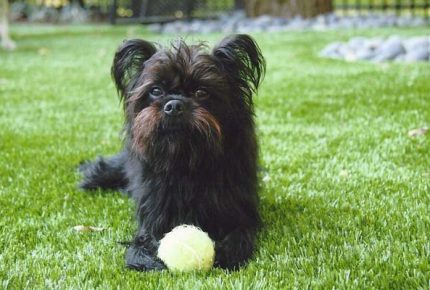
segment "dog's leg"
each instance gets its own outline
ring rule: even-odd
[[[15,49],[16,47],[15,43],[11,40],[9,35],[8,18],[8,13],[9,9],[8,4],[8,0],[0,0],[1,1],[0,6],[0,20],[1,18],[0,25],[0,30],[1,46],[6,49],[11,50]]]
[[[255,239],[256,231],[252,229],[238,229],[228,234],[223,240],[215,242],[216,253],[215,262],[215,266],[225,269],[234,270],[241,266],[245,264],[252,255],[254,251],[254,243]]]
[[[159,244],[155,239],[147,235],[143,234],[137,237],[136,237],[132,244],[128,248],[126,252],[126,263],[127,267],[136,270],[141,271],[162,270],[166,268],[163,262],[156,256]]]
[[[128,179],[125,173],[125,166],[128,156],[127,152],[124,151],[114,156],[108,158],[100,157],[93,161],[83,163],[80,165],[79,170],[83,175],[83,179],[79,185],[79,187],[85,190],[103,189],[114,190],[125,190],[128,184]]]

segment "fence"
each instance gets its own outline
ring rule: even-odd
[[[334,6],[336,11],[347,15],[352,13],[355,14],[378,13],[387,13],[399,15],[423,16],[427,18],[430,17],[430,0],[334,0]]]
[[[215,17],[224,12],[234,10],[235,0],[184,0],[180,1],[176,0],[132,0],[127,3],[123,0],[112,0],[112,8],[110,17],[111,23],[122,22],[134,22],[138,21],[143,23],[160,22],[165,22],[177,19],[206,18],[210,18]],[[123,15],[125,11],[128,15]]]
[[[213,17],[223,12],[243,7],[243,0],[185,0],[181,1],[171,0],[143,0],[142,4],[140,7],[140,13],[133,13],[135,17],[129,18],[118,18],[118,11],[121,15],[121,9],[118,1],[124,2],[128,0],[112,0],[114,9],[111,12],[111,23],[119,21],[161,22],[184,18],[204,18]],[[376,13],[380,13],[401,15],[422,16],[428,19],[430,16],[430,0],[333,0],[333,6],[336,13],[343,15],[350,15]],[[133,2],[140,0],[131,0]]]
[[[213,18],[223,13],[234,9],[243,8],[243,2],[251,0],[8,0],[12,2],[23,3],[32,6],[48,6],[58,9],[69,3],[76,3],[99,15],[99,20],[110,18],[111,23],[124,22],[139,22],[143,23],[158,22],[165,22],[177,19],[202,18]],[[420,16],[430,19],[430,0],[333,0],[333,5],[335,12],[341,15],[351,15],[375,13],[402,15]],[[321,0],[313,0],[317,2]]]

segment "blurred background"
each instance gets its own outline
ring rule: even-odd
[[[291,19],[312,18],[322,14],[334,13],[338,15],[360,16],[378,14],[401,16],[413,18],[420,17],[427,21],[430,14],[430,0],[304,0],[300,1],[294,0],[185,0],[181,1],[171,0],[11,0],[10,5],[10,20],[15,21],[66,23],[99,22],[122,23],[162,23],[181,20],[213,19],[219,17],[231,16],[235,11],[233,19],[229,17],[230,22],[239,20],[243,17],[258,17],[270,15],[274,17]],[[331,19],[324,21],[320,20],[320,24],[330,24]],[[267,26],[268,18],[262,20],[263,24]],[[283,24],[278,18],[277,25]]]

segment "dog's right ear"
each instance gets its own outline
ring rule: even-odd
[[[116,85],[118,91],[122,99],[126,98],[128,93],[132,88],[139,75],[142,71],[144,67],[144,62],[150,58],[157,50],[153,44],[147,41],[139,39],[126,40],[118,49],[115,54],[111,70],[111,73]]]

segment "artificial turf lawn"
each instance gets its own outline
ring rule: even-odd
[[[410,139],[407,133],[411,129],[430,125],[430,64],[390,64],[352,63],[318,58],[317,54],[327,43],[357,35],[373,36],[393,33],[405,36],[424,35],[429,28],[315,32],[295,32],[255,35],[267,60],[267,74],[259,95],[255,98],[261,163],[261,208],[265,226],[259,236],[256,256],[247,267],[231,274],[217,269],[206,274],[140,273],[124,269],[123,247],[116,242],[131,239],[136,228],[133,202],[118,193],[88,193],[77,190],[78,175],[74,167],[82,160],[119,151],[122,113],[109,73],[113,52],[123,38],[140,37],[163,42],[175,37],[149,34],[140,26],[116,27],[100,26],[55,27],[47,26],[16,26],[12,31],[19,48],[12,53],[0,52],[0,287],[9,289],[30,288],[212,289],[355,288],[428,288],[430,281],[429,205],[430,177],[430,134]],[[71,228],[80,224],[104,227],[106,231],[93,233],[77,233]],[[205,39],[212,43],[223,36],[189,36],[188,40]]]

